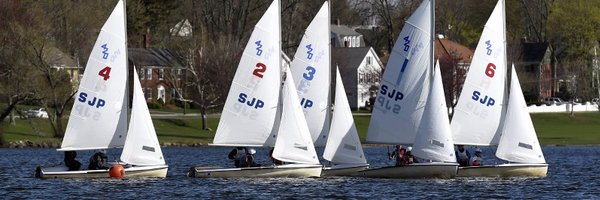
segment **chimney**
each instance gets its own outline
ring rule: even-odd
[[[144,34],[143,37],[143,48],[149,48],[150,46],[150,38],[149,34]]]

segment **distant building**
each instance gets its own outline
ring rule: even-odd
[[[444,89],[447,102],[447,105],[450,106],[456,103],[460,94],[469,68],[473,57],[474,52],[469,48],[444,37],[443,35],[438,35],[434,44],[434,55],[435,59],[439,60]]]
[[[355,31],[354,28],[344,25],[332,25],[330,26],[332,41],[332,47],[344,47],[348,48],[365,47],[365,44],[363,35]]]
[[[514,63],[522,86],[524,95],[527,102],[541,102],[544,98],[553,96],[553,72],[550,63],[550,51],[548,43],[529,43],[525,42],[521,44],[521,53],[518,60]]]
[[[354,109],[364,108],[368,106],[368,102],[371,97],[375,97],[379,86],[379,82],[383,71],[383,66],[373,48],[369,47],[360,47],[348,48],[340,47],[338,48],[332,48],[332,66],[338,66],[346,92],[347,97],[351,108]]]
[[[183,84],[185,79],[185,71],[184,67],[169,50],[156,48],[129,48],[128,53],[130,62],[136,67],[146,99],[148,100],[157,100],[162,99],[165,103],[169,103],[172,99],[181,98]]]
[[[78,63],[74,61],[72,57],[65,53],[54,47],[48,47],[45,57],[45,61],[51,66],[51,68],[55,69],[59,71],[66,71],[70,78],[73,88],[77,88],[79,86],[79,82],[83,75],[82,71],[83,69]]]

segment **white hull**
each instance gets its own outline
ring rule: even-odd
[[[470,167],[459,167],[457,175],[459,177],[546,177],[548,168],[548,164],[503,164],[501,165],[480,166]]]
[[[329,176],[358,176],[360,171],[367,169],[368,169],[368,164],[355,164],[353,165],[337,165],[329,167],[323,167],[323,169],[321,175],[322,177]]]
[[[35,177],[45,179],[48,178],[110,178],[108,169],[94,170],[87,170],[67,171],[67,167],[61,166],[55,167],[50,167],[46,168],[42,167],[37,167]],[[168,169],[168,165],[159,165],[155,166],[134,166],[125,168],[125,178],[134,177],[148,177],[165,178],[167,174]]]
[[[322,169],[322,165],[302,164],[285,164],[287,165],[267,166],[258,167],[236,168],[220,168],[192,167],[188,173],[188,176],[192,177],[205,178],[238,178],[247,177],[266,178],[289,177],[320,177]]]
[[[458,169],[458,164],[452,163],[417,163],[406,166],[393,166],[378,168],[367,169],[359,172],[359,176],[365,177],[376,178],[436,178],[449,179],[455,177]]]

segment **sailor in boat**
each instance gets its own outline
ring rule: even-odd
[[[65,156],[64,161],[66,166],[67,166],[69,171],[75,171],[80,170],[82,164],[78,161],[75,159],[77,155],[76,151],[66,151],[64,152]]]
[[[248,149],[247,149],[246,153],[240,163],[240,167],[259,167],[260,165],[255,162],[255,158],[256,150],[252,148]]]
[[[475,153],[475,154],[470,160],[471,167],[472,166],[480,166],[484,163],[482,163],[481,150],[480,148],[476,148]]]
[[[390,160],[395,158],[396,160],[395,166],[404,166],[408,165],[408,163],[406,157],[406,149],[401,146],[403,145],[397,145],[396,144],[395,149],[390,155],[388,152],[388,156]]]
[[[464,148],[464,145],[457,145],[457,150],[455,153],[457,160],[460,166],[468,166],[470,161],[471,157],[470,153]]]
[[[105,169],[109,169],[110,167],[111,166],[107,163],[108,159],[108,158],[104,150],[102,150],[97,152],[91,156],[90,161],[88,168],[90,170]]]
[[[237,167],[241,167],[241,162],[244,158],[245,159],[247,149],[244,147],[234,147],[236,148],[232,149],[228,155],[228,158],[234,161],[234,166]]]
[[[407,164],[411,164],[416,163],[418,162],[416,157],[412,155],[412,147],[410,146],[408,146],[404,158],[405,161],[403,161]]]

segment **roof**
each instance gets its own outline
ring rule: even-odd
[[[181,63],[170,51],[166,49],[156,48],[129,48],[128,51],[129,55],[129,59],[134,65],[139,66],[154,66],[175,67],[184,67]]]
[[[366,55],[371,48],[369,47],[344,48],[343,47],[339,48],[335,47],[337,48],[332,48],[332,64],[336,65],[337,64],[342,74],[346,74],[348,72],[355,71],[364,59]]]
[[[57,48],[55,47],[50,47],[45,50],[44,60],[49,64],[56,67],[77,67],[77,65],[73,58],[67,54],[66,54]]]
[[[527,62],[542,62],[548,48],[548,43],[523,43],[522,46],[523,49],[522,54],[522,61]]]
[[[449,56],[448,54],[454,55],[459,57],[461,62],[470,63],[473,57],[474,52],[470,49],[469,48],[446,38],[437,38],[435,44],[435,56],[436,58]]]
[[[331,25],[330,26],[330,31],[334,34],[346,36],[359,36],[362,35],[354,30],[354,29],[344,25],[337,25],[333,24]]]

